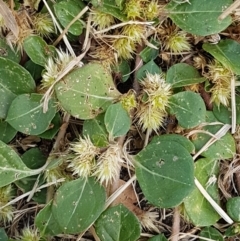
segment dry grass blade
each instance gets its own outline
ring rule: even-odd
[[[0,16],[1,14],[4,20],[4,23],[5,27],[6,27],[11,30],[11,31],[16,38],[18,38],[19,32],[19,28],[15,18],[12,12],[9,8],[7,4],[2,0],[0,0]]]
[[[224,19],[234,11],[236,10],[236,8],[240,6],[240,0],[237,0],[232,4],[220,15],[218,19],[221,20],[223,20]]]

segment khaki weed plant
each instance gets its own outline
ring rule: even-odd
[[[239,80],[240,72],[240,0],[66,0],[32,0],[12,1],[0,0],[0,241],[54,241],[58,240],[133,241],[223,240],[230,241],[239,239],[240,235],[240,136],[240,84]]]

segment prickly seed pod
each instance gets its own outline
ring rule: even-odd
[[[47,13],[38,13],[32,16],[32,24],[35,31],[35,32],[41,36],[45,37],[49,37],[53,32],[54,34],[54,25],[50,15]]]
[[[159,213],[150,209],[151,210],[145,211],[144,210],[141,214],[137,215],[140,221],[143,228],[150,231],[154,232],[159,233],[159,230],[157,226],[156,225],[157,221],[156,221],[159,217]]]
[[[10,185],[0,188],[0,207],[2,207],[4,206],[11,200],[12,196],[11,191],[12,193],[12,189],[11,185]],[[14,207],[12,205],[8,205],[0,210],[0,223],[2,220],[4,224],[8,223],[8,222],[12,221],[13,217],[13,215]]]
[[[92,19],[93,25],[91,26],[96,27],[97,27],[98,30],[101,30],[106,28],[114,24],[115,22],[115,20],[113,16],[109,14],[105,13],[95,9],[92,9],[91,12]]]
[[[121,148],[118,143],[114,143],[109,145],[108,149],[99,156],[98,162],[96,166],[95,171],[93,174],[93,176],[97,177],[101,184],[106,184],[107,186],[109,182],[110,184],[114,179],[118,178],[122,163],[124,162],[122,158],[122,152]]]
[[[32,229],[29,227],[25,227],[22,231],[22,233],[20,237],[18,238],[22,241],[40,241],[41,238],[39,233],[37,229]]]
[[[159,6],[158,1],[154,0],[150,0],[145,3],[145,6],[143,10],[143,14],[146,20],[153,20],[157,18],[159,16],[160,12],[160,4]]]
[[[61,184],[57,181],[60,179],[65,178],[63,179],[67,180],[71,179],[69,177],[64,170],[63,167],[59,166],[49,169],[47,169],[44,173],[44,177],[48,184],[49,183],[55,183],[56,187],[57,186]]]
[[[59,74],[69,63],[73,58],[72,56],[67,53],[63,52],[60,48],[60,50],[57,50],[57,57],[51,57],[49,58],[45,67],[45,71],[43,72],[42,79],[41,87],[42,89],[49,88],[55,81]]]
[[[125,8],[124,12],[125,12],[128,18],[128,19],[132,19],[141,18],[142,14],[143,5],[145,1],[146,0],[127,0],[125,4]]]
[[[131,59],[133,54],[134,53],[136,49],[135,42],[127,37],[125,38],[120,38],[114,41],[113,43],[113,47],[115,50],[119,58],[127,59]]]
[[[163,46],[163,50],[173,52],[171,53],[180,54],[183,52],[192,50],[191,49],[191,46],[189,42],[189,37],[188,37],[186,32],[182,31],[174,24],[167,20],[167,21],[157,28],[157,32],[160,40],[161,40]]]
[[[231,83],[232,73],[229,69],[225,67],[219,62],[214,60],[209,64],[207,65],[208,69],[208,73],[204,75],[213,83],[213,87],[210,89],[211,95],[211,102],[213,102],[217,104],[218,107],[221,104],[228,106],[231,95]]]
[[[135,94],[133,90],[131,90],[127,93],[122,95],[121,94],[120,101],[124,109],[129,113],[134,109],[137,107],[136,95]]]
[[[171,89],[171,85],[165,82],[165,80],[162,75],[157,74],[153,74],[147,73],[145,78],[139,83],[142,87],[142,92],[147,94],[147,102],[151,104],[152,106],[153,107],[165,112],[166,107],[169,105],[169,98],[172,94]]]
[[[79,137],[79,140],[76,142],[71,144],[70,151],[72,152],[68,159],[69,164],[68,167],[72,170],[74,175],[76,174],[80,177],[87,177],[91,175],[94,169],[95,165],[95,157],[100,153],[100,149],[98,147],[94,146],[89,137],[90,136],[84,137],[86,138]]]
[[[144,25],[130,24],[125,26],[124,26],[122,30],[121,34],[126,36],[131,40],[134,42],[141,44],[139,43],[141,43],[143,38],[144,38],[145,28],[145,26]]]
[[[166,108],[169,104],[169,99],[171,95],[171,84],[166,83],[162,75],[157,74],[153,74],[147,73],[146,77],[140,83],[142,89],[139,98],[139,104],[136,113],[136,119],[138,124],[142,129],[143,131],[147,130],[153,131],[151,130],[157,131],[158,128],[163,125],[164,118],[166,115]]]
[[[106,69],[111,70],[111,69],[115,64],[116,66],[116,60],[115,56],[114,49],[109,46],[105,44],[102,44],[92,49],[89,55],[90,56],[95,59],[92,61],[94,62],[101,63]]]

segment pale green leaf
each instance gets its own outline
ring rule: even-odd
[[[188,216],[195,226],[207,226],[214,225],[218,221],[220,217],[217,212],[213,209],[211,205],[200,192],[196,186],[195,189],[186,197],[184,201],[184,205],[186,212]],[[219,164],[217,160],[204,158],[206,159],[199,159],[195,164],[195,176],[205,189],[212,198],[218,203],[220,202],[220,199],[218,191],[217,178],[219,170]]]
[[[177,26],[189,33],[197,35],[205,36],[218,33],[225,29],[232,23],[230,15],[221,21],[217,19],[223,11],[229,6],[230,6],[233,1],[231,0],[217,0],[219,1],[211,0],[191,0],[190,2],[186,1],[182,3],[178,1],[172,1],[167,5],[166,9],[168,12],[170,17]]]
[[[58,189],[55,195],[54,200],[54,204],[52,207],[52,212],[55,219],[58,223],[64,233],[72,234],[76,234],[82,232],[99,217],[104,208],[106,197],[105,191],[103,187],[93,178],[83,179],[79,179],[65,183]]]
[[[141,229],[140,223],[136,216],[123,205],[119,203],[119,205],[112,207],[108,208],[107,210],[102,213],[95,223],[96,232],[101,241],[135,241],[140,237],[140,233]]]
[[[194,188],[194,174],[193,159],[187,150],[181,145],[174,141],[162,141],[159,143],[151,143],[134,157],[137,179],[144,194],[148,202],[152,203],[156,206],[165,208],[179,205],[183,200]]]

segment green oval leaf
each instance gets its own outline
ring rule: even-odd
[[[52,207],[52,212],[56,220],[64,233],[72,234],[79,233],[83,231],[99,217],[104,208],[106,197],[105,191],[103,187],[102,187],[97,183],[93,177],[88,179],[79,179],[65,183],[58,189],[54,198],[54,204]]]
[[[49,129],[42,133],[43,134],[37,135],[40,137],[46,139],[52,140],[55,136],[59,130],[61,125],[61,117],[59,113],[57,112],[53,119],[52,119]]]
[[[57,222],[52,213],[52,201],[51,201],[38,213],[35,219],[35,224],[40,231],[42,236],[47,235],[45,234],[52,235],[57,235],[61,233],[62,233],[62,229]]]
[[[104,120],[106,128],[109,133],[110,137],[118,137],[124,135],[129,131],[131,124],[131,119],[129,116],[128,112],[123,108],[121,103],[117,103],[109,106],[105,114]]]
[[[212,227],[206,227],[202,229],[199,235],[201,238],[202,237],[212,240],[220,241],[224,241],[224,239],[220,232],[216,229]],[[198,241],[204,241],[207,239],[203,239],[199,238],[201,239]]]
[[[85,136],[89,136],[94,145],[100,147],[106,147],[108,144],[108,133],[105,126],[104,121],[104,114],[101,114],[96,117],[96,118],[89,120],[85,120],[83,126],[83,135]]]
[[[180,126],[184,128],[192,128],[200,124],[205,121],[206,109],[204,102],[200,96],[200,95],[190,91],[184,91],[171,96],[170,101],[170,110],[171,114],[176,115],[176,117],[178,121]]]
[[[220,217],[216,211],[212,207],[210,203],[206,200],[196,186],[195,189],[185,198],[184,202],[184,206],[188,216],[195,226],[207,226],[214,225],[218,221]],[[206,159],[199,159],[195,164],[195,176],[212,198],[218,203],[220,202],[220,199],[218,191],[217,178],[219,171],[218,161],[213,159],[209,159],[205,158]]]
[[[33,62],[39,65],[44,67],[46,65],[48,58],[54,56],[56,51],[54,46],[48,45],[41,37],[37,36],[28,36],[24,41],[23,47],[27,54]]]
[[[102,241],[135,241],[140,237],[141,227],[139,221],[136,216],[123,205],[119,203],[119,205],[112,207],[108,208],[107,210],[102,213],[95,223],[96,232],[99,237]]]
[[[56,107],[53,100],[49,100],[49,107],[47,112],[43,114],[42,102],[41,104],[42,95],[38,94],[24,94],[16,97],[13,101],[9,109],[6,121],[17,130],[23,133],[31,135],[37,135],[42,133],[47,130],[56,112]]]
[[[16,96],[17,95],[25,93],[30,93],[34,91],[35,87],[35,83],[28,71],[18,64],[8,59],[7,59],[0,57],[0,74],[1,72],[0,79],[0,118],[4,119],[6,117],[9,107]]]
[[[231,116],[232,110],[231,112],[231,107],[222,106],[224,105],[220,104],[218,107],[215,103],[213,106],[213,113],[216,118],[221,122],[227,124],[231,124]],[[240,124],[240,96],[236,95],[236,123],[239,124]]]
[[[201,153],[201,155],[207,158],[212,159],[219,159],[217,160],[231,158],[235,155],[236,151],[236,148],[234,139],[230,133],[228,133],[224,136],[219,140],[218,140],[214,143],[205,151]],[[195,135],[194,139],[192,141],[195,146],[197,153],[211,138],[212,137],[207,134],[203,133],[200,133]],[[219,124],[220,125],[211,125],[203,127],[203,130],[207,131],[213,134],[216,134],[218,130],[223,126]],[[207,114],[206,121],[209,123],[213,122],[217,122],[217,120],[214,116],[212,112],[207,112]]]
[[[0,140],[6,143],[10,142],[14,137],[17,133],[17,132],[11,125],[10,126],[7,122],[3,121],[1,122],[0,123]]]
[[[167,72],[166,78],[166,82],[170,83],[173,88],[176,88],[194,84],[201,83],[207,80],[206,79],[206,78],[200,76],[199,72],[194,67],[184,63],[179,63],[170,67],[168,71]]]
[[[22,161],[21,159],[15,151],[7,145],[4,142],[0,141],[0,187],[6,186],[7,185],[18,180],[28,176],[35,175],[34,170],[29,169]]]
[[[9,241],[8,237],[4,229],[2,228],[0,228],[0,240],[3,241]]]
[[[147,73],[154,74],[160,74],[162,71],[160,67],[152,60],[150,61],[144,65],[138,70],[137,69],[137,73],[136,76],[138,80],[141,80],[145,78]]]
[[[68,26],[68,25],[81,11],[84,7],[84,5],[82,1],[73,1],[70,0],[66,1],[62,1],[58,3],[54,4],[54,10],[57,17],[60,22],[63,26],[64,28]],[[84,26],[83,27],[83,22],[79,19],[73,23],[69,29],[69,32],[74,35],[78,35],[77,36],[81,34]]]
[[[190,140],[185,137],[181,135],[175,134],[163,134],[165,135],[156,136],[155,135],[151,141],[151,144],[155,143],[160,145],[161,141],[176,142],[184,147],[189,153],[193,153],[195,149],[194,145],[193,144]]]
[[[84,119],[91,119],[98,115],[106,110],[113,100],[117,98],[120,94],[115,87],[111,75],[102,65],[95,63],[92,64],[88,64],[71,72],[71,73],[64,77],[62,81],[61,81],[55,85],[55,91],[58,99],[62,107],[73,116],[77,118]]]
[[[183,200],[194,188],[194,174],[193,159],[185,148],[181,145],[174,141],[173,142],[167,141],[162,141],[159,143],[151,143],[133,158],[137,161],[135,162],[137,179],[146,198],[149,202],[159,207],[167,208],[168,207],[173,207],[179,205]]]
[[[215,59],[216,59],[220,62],[226,67],[231,69],[235,74],[240,75],[240,64],[239,60],[240,56],[240,44],[237,42],[231,39],[225,39],[227,40],[222,40],[217,44],[209,44],[207,43],[203,44],[203,49],[213,55]]]
[[[231,17],[229,16],[221,21],[217,19],[223,11],[232,4],[232,0],[218,0],[217,2],[214,0],[191,0],[191,2],[187,2],[181,3],[177,1],[172,1],[167,5],[166,9],[168,12],[170,17],[176,25],[187,32],[201,36],[205,36],[218,33],[228,27],[231,23]]]
[[[17,63],[19,63],[21,58],[20,53],[15,50],[14,52],[9,45],[8,45],[4,39],[0,38],[0,57],[1,57],[12,60],[13,61]]]
[[[227,209],[227,211],[229,215],[234,221],[239,222],[240,222],[240,197],[236,197],[228,199],[226,207]]]

